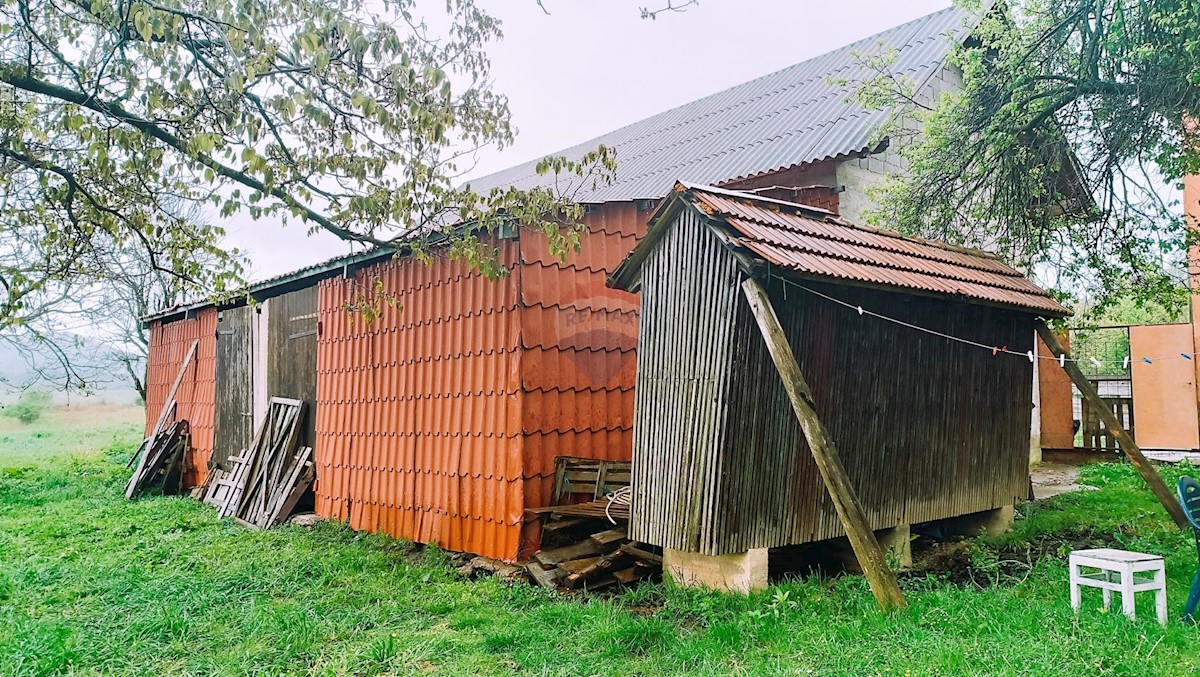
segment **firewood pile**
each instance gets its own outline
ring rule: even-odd
[[[270,528],[285,521],[315,477],[311,447],[298,447],[304,405],[302,401],[277,397],[271,399],[267,415],[258,429],[250,446],[239,455],[229,458],[233,465],[229,471],[211,468],[206,483],[201,489],[199,499],[217,508],[219,517],[229,517],[249,528]]]

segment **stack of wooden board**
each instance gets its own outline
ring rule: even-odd
[[[598,590],[617,585],[628,586],[642,580],[662,577],[662,559],[656,548],[628,540],[626,528],[628,508],[624,506],[615,526],[601,511],[599,516],[577,515],[571,509],[579,506],[560,506],[563,512],[551,511],[543,528],[543,546],[526,565],[530,577],[542,587],[590,590]],[[588,505],[598,505],[606,499],[601,500]]]
[[[172,424],[164,430],[145,440],[142,446],[140,460],[126,487],[126,498],[131,499],[156,485],[161,485],[164,494],[182,494],[183,466],[185,451],[189,445],[189,425],[185,419]]]
[[[304,410],[303,401],[276,397],[271,399],[267,415],[258,429],[250,446],[239,455],[229,458],[233,465],[230,470],[211,469],[202,499],[215,507],[221,517],[229,517],[250,528],[268,528],[278,525],[287,518],[314,479],[315,471],[311,447],[297,447]]]

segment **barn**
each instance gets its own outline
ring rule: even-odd
[[[163,311],[148,320],[152,341],[147,407],[150,428],[193,340],[200,340],[197,356],[176,397],[178,418],[188,419],[194,429],[187,481],[202,484],[210,468],[228,469],[227,460],[249,444],[254,424],[263,418],[269,396],[305,400],[309,413],[301,443],[313,447],[317,476],[313,497],[316,513],[357,528],[508,560],[539,542],[535,524],[526,525],[525,509],[549,505],[556,456],[628,460],[631,442],[637,296],[605,287],[605,279],[634,245],[648,214],[630,201],[590,212],[585,218],[587,247],[565,262],[551,256],[544,234],[520,228],[491,238],[509,275],[492,281],[463,263],[440,258],[428,265],[398,250],[345,257],[252,286],[244,299],[220,307],[202,303]],[[374,301],[376,292],[387,295],[379,317],[369,322],[353,307]]]
[[[652,218],[648,234],[609,280],[613,287],[641,294],[630,538],[662,546],[684,576],[700,575],[716,561],[765,580],[766,549],[836,538],[845,534],[741,285],[752,278],[765,288],[810,389],[814,408],[834,442],[872,530],[884,530],[1007,508],[1027,493],[1034,340],[1038,319],[1064,317],[1069,311],[994,255],[855,226],[825,210],[717,188],[680,184]]]
[[[317,468],[314,502],[317,512],[359,528],[510,560],[538,540],[523,511],[548,504],[555,456],[628,460],[632,452],[638,297],[604,283],[645,232],[648,216],[678,177],[796,200],[856,215],[868,206],[867,189],[904,167],[895,149],[878,133],[895,111],[866,109],[852,96],[858,82],[878,76],[860,60],[862,54],[888,54],[895,74],[913,82],[917,99],[927,103],[962,84],[949,56],[979,17],[951,7],[746,83],[642,120],[557,154],[575,158],[601,144],[617,148],[618,168],[612,184],[569,189],[587,208],[582,251],[562,262],[550,256],[542,236],[522,228],[492,237],[510,274],[496,283],[444,258],[425,266],[400,251],[353,254],[256,284],[236,302],[186,304],[151,314],[147,409],[150,429],[192,342],[199,341],[196,359],[176,398],[178,415],[193,424],[187,482],[197,484],[246,446],[273,395],[308,402],[302,444],[313,447]],[[474,189],[530,188],[554,179],[538,174],[535,160],[471,182]],[[397,301],[369,324],[346,308],[370,300],[377,288]]]

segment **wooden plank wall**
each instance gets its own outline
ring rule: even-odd
[[[216,382],[213,462],[222,469],[228,469],[227,458],[238,454],[249,445],[253,432],[254,421],[253,414],[252,338],[251,325],[254,310],[248,306],[220,310],[216,334]]]
[[[269,306],[267,387],[268,397],[282,397],[303,400],[306,404],[300,446],[315,446],[315,422],[318,326],[318,288],[313,286],[271,298]]]
[[[732,256],[686,211],[644,267],[634,444],[634,499],[631,537],[661,546],[716,555],[814,541],[844,534],[746,301],[736,291],[739,278]],[[777,280],[769,287],[773,301],[814,393],[817,410],[830,433],[874,529],[958,516],[1010,504],[1027,491],[1027,463],[1032,397],[1032,365],[1024,357],[1000,355],[865,316]],[[840,299],[946,333],[1023,352],[1033,347],[1033,317],[1021,313],[902,294],[811,282],[808,286]]]
[[[720,467],[721,432],[727,404],[727,371],[733,340],[733,313],[739,298],[737,263],[695,213],[688,210],[676,220],[643,267],[642,303],[637,373],[630,538],[672,548],[693,551],[710,551],[719,543],[712,514],[722,508],[717,492]]]

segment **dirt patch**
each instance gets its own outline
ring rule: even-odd
[[[1031,477],[1035,499],[1039,500],[1065,493],[1082,490],[1093,490],[1096,488],[1078,483],[1079,471],[1078,466],[1065,463],[1045,462],[1031,469]]]
[[[914,566],[911,570],[900,573],[901,578],[924,578],[932,574],[960,587],[985,587],[1022,581],[1040,560],[1048,558],[1063,562],[1071,551],[1091,548],[1122,547],[1118,534],[1096,532],[1088,530],[1074,530],[1062,533],[1040,536],[1031,541],[997,548],[975,539],[941,541],[919,538],[913,543]]]

